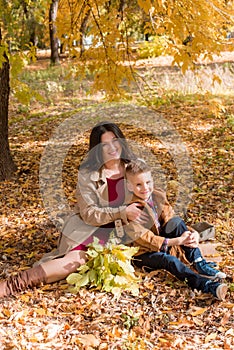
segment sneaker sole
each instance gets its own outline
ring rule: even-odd
[[[224,279],[226,278],[226,274],[224,273],[217,273],[216,275],[212,276],[208,275],[200,274],[200,276],[207,278],[211,280],[220,279]]]
[[[217,273],[216,278],[223,279],[227,278],[226,277],[226,274],[222,272],[218,272],[220,273]]]
[[[224,284],[222,284],[218,286],[216,290],[216,295],[219,300],[224,300],[226,296],[228,288],[228,286]]]

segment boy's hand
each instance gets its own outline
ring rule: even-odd
[[[186,247],[194,248],[198,247],[199,241],[199,234],[195,231],[191,232],[189,231],[185,231],[181,236],[180,238],[182,239],[181,241],[181,245],[188,246]]]
[[[200,237],[198,232],[194,230],[195,231],[190,231],[190,238],[194,241],[194,245],[195,243],[197,248],[199,245],[199,239]]]
[[[143,210],[142,212],[142,207],[140,203],[133,203],[128,206],[127,206],[126,210],[126,214],[129,221],[134,221],[141,224],[147,223],[149,219],[148,214],[146,214]]]

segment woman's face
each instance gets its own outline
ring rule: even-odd
[[[122,151],[122,147],[120,142],[119,140],[112,131],[108,131],[101,135],[101,141],[103,156],[103,162],[106,163],[109,161],[116,160],[120,159]]]

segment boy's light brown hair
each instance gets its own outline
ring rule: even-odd
[[[136,175],[141,173],[150,172],[151,170],[150,166],[143,160],[141,159],[135,159],[137,160],[133,160],[127,164],[126,169],[126,178],[127,176],[128,175]]]

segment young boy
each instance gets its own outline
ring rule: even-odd
[[[144,212],[148,214],[148,218],[147,223],[141,218],[136,221],[132,221],[124,227],[125,231],[132,241],[132,244],[140,248],[134,260],[134,264],[138,267],[147,267],[150,269],[165,269],[182,281],[187,281],[189,286],[193,289],[200,290],[205,293],[211,293],[221,301],[225,298],[227,291],[227,285],[213,280],[227,277],[226,275],[210,266],[204,259],[198,246],[198,233],[189,231],[182,219],[174,216],[173,210],[166,198],[165,192],[157,188],[153,190],[153,181],[150,168],[143,160],[134,160],[127,165],[126,170],[126,177],[128,190],[133,193],[132,202],[137,202]],[[198,273],[194,272],[184,264],[181,260],[193,265]]]

